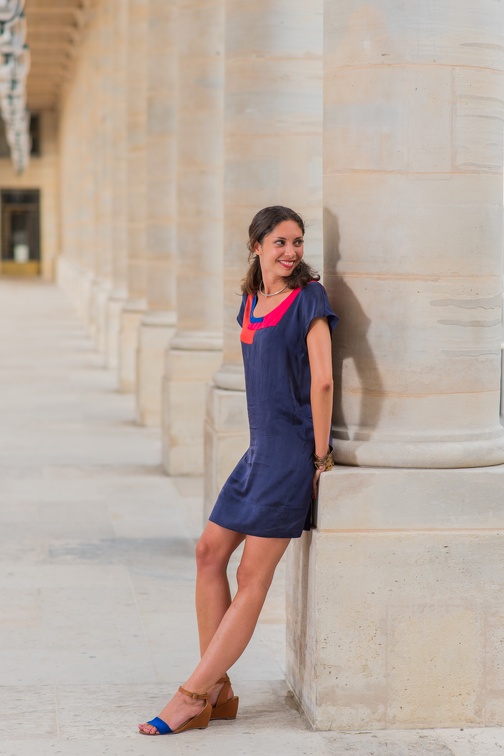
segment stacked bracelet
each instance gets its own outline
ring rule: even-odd
[[[318,457],[314,452],[313,457],[314,461],[314,465],[317,470],[326,471],[331,470],[334,466],[334,461],[332,456],[333,448],[330,446],[328,446],[328,451],[324,457]]]

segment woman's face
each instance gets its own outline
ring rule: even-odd
[[[271,233],[265,236],[260,244],[256,243],[254,250],[259,258],[263,279],[268,281],[274,281],[275,279],[288,277],[299,263],[304,253],[304,243],[301,228],[294,220],[286,220],[278,224]]]

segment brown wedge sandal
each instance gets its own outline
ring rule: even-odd
[[[139,730],[140,734],[149,735],[156,735],[177,734],[190,729],[205,729],[208,725],[213,710],[209,700],[209,695],[206,693],[199,694],[188,691],[181,686],[177,689],[183,694],[192,698],[206,701],[205,707],[201,711],[174,730],[171,729],[168,724],[158,717],[146,723],[157,728],[158,733],[149,733]]]
[[[224,683],[214,706],[212,707],[210,719],[213,720],[236,719],[239,701],[239,697],[235,696],[229,699],[228,700],[229,691],[231,687],[231,683],[228,674],[218,680],[217,683]]]

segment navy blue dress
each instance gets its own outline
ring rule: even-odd
[[[295,290],[269,314],[259,319],[252,315],[258,295],[244,295],[237,320],[242,327],[241,337],[245,374],[247,404],[250,430],[250,446],[224,485],[209,518],[213,522],[227,529],[254,536],[284,538],[299,538],[304,528],[308,530],[314,468],[313,464],[314,438],[310,398],[311,379],[306,338],[312,319],[326,317],[332,333],[338,319],[331,310],[325,290],[319,282],[311,282],[304,287]]]

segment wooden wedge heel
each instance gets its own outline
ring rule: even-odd
[[[236,719],[239,701],[239,697],[235,696],[229,699],[228,697],[231,684],[228,674],[221,678],[216,682],[224,684],[222,688],[215,704],[212,708],[210,719],[213,720]]]

